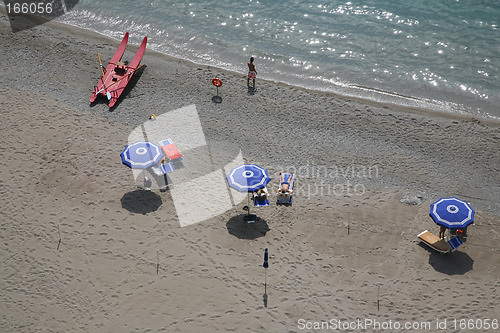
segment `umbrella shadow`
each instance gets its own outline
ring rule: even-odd
[[[217,103],[217,104],[222,103],[222,97],[217,95],[212,97],[212,102]]]
[[[449,275],[462,275],[474,269],[473,268],[474,260],[467,254],[458,250],[452,253],[442,254],[435,251],[423,244],[419,242],[419,246],[425,249],[429,252],[429,264],[438,272],[443,273]]]
[[[151,191],[139,189],[138,190],[132,191],[125,194],[121,199],[122,208],[123,208],[133,213],[145,214],[153,212],[157,210],[161,206],[162,202],[161,197],[157,194]]]
[[[248,214],[240,214],[240,215],[233,217],[226,223],[226,227],[229,233],[241,239],[248,239],[252,240],[257,238],[262,237],[270,230],[267,223],[263,218],[257,217],[254,223],[249,223],[245,221],[245,216]]]

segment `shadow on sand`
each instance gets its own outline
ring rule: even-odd
[[[266,232],[270,230],[266,221],[257,216],[255,223],[246,223],[245,218],[246,214],[241,214],[231,218],[226,224],[227,229],[230,234],[239,238],[240,239],[254,239],[265,236]]]
[[[473,268],[474,260],[467,254],[458,250],[454,252],[445,254],[438,253],[422,243],[419,243],[420,246],[425,249],[429,252],[429,264],[437,271],[449,275],[462,275],[474,269]]]
[[[161,197],[157,194],[151,191],[138,189],[139,190],[132,191],[125,194],[121,199],[122,208],[123,208],[133,213],[145,214],[156,211],[161,206],[162,202]]]

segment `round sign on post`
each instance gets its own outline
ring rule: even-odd
[[[222,80],[220,78],[216,77],[212,79],[212,84],[218,88],[218,87],[222,86]]]
[[[220,78],[216,77],[214,77],[211,82],[216,88],[216,96],[213,97],[212,100],[213,101],[216,103],[220,103],[222,102],[222,98],[218,95],[218,88],[222,86],[222,81]]]

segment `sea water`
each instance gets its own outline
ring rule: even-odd
[[[246,74],[248,58],[254,56],[259,77],[307,88],[334,92],[342,95],[479,116],[500,118],[500,0],[354,0],[350,1],[284,0],[147,0],[129,0],[111,1],[81,0],[75,8],[59,19],[63,22],[96,31],[120,40],[126,31],[130,32],[130,42],[138,43],[147,34],[149,48],[201,64],[214,66]]]

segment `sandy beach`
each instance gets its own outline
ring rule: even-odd
[[[352,322],[370,320],[385,323],[431,323],[433,332],[446,318],[447,332],[465,332],[458,320],[500,320],[500,153],[500,122],[371,103],[259,80],[255,90],[247,88],[245,75],[180,60],[147,50],[142,62],[147,66],[136,74],[116,108],[109,110],[104,99],[89,107],[91,93],[100,76],[97,51],[105,62],[110,59],[120,42],[95,33],[52,22],[13,34],[3,10],[0,19],[0,48],[4,65],[0,79],[0,230],[0,332],[313,332],[315,322]],[[198,113],[214,170],[222,168],[241,150],[245,160],[267,168],[272,178],[269,189],[277,189],[280,171],[295,171],[297,180],[293,206],[256,207],[257,223],[247,225],[242,219],[246,202],[200,223],[181,227],[170,191],[139,191],[129,169],[122,164],[119,155],[128,143],[129,133],[155,115],[194,105]],[[446,196],[456,196],[471,203],[476,212],[475,223],[469,229],[468,241],[453,254],[439,255],[418,242],[416,235],[426,229],[438,233],[438,227],[429,216],[429,203]],[[210,80],[217,75],[224,81],[219,91],[223,103],[211,102],[216,92]],[[265,247],[270,253],[265,300],[264,295],[265,270],[262,266]],[[130,44],[123,58],[130,60],[138,46]],[[383,331],[418,332],[418,328],[391,328]],[[345,330],[372,332],[373,327]],[[242,58],[242,72],[248,60]]]

